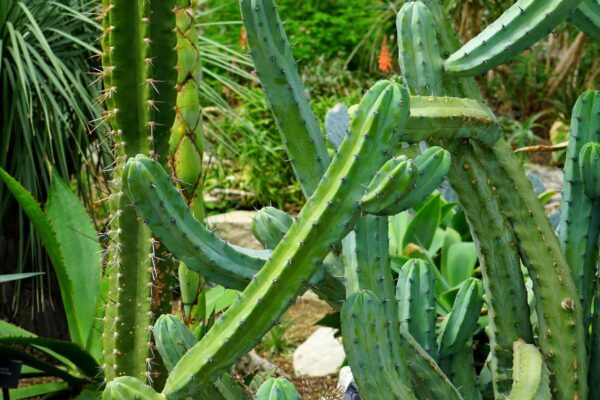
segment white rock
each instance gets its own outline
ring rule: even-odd
[[[353,376],[352,372],[349,366],[345,366],[340,370],[339,374],[337,388],[339,388],[344,394],[354,379]]]
[[[321,327],[316,331],[302,344],[294,351],[293,358],[293,365],[295,374],[299,376],[320,377],[338,373],[345,359],[345,355],[343,347],[339,340],[334,337],[336,329],[325,327]]]

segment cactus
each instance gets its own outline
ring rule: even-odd
[[[395,380],[390,385],[397,390],[403,390],[408,384],[408,377],[417,398],[442,399],[461,398],[458,392],[442,372],[437,364],[399,322],[398,309],[394,297],[394,288],[389,263],[387,243],[388,239],[388,225],[386,217],[366,216],[360,219],[353,233],[343,240],[346,275],[346,290],[349,297],[362,292],[372,294],[382,304],[371,306],[381,310],[375,316],[357,312],[353,311],[353,307],[345,302],[342,311],[342,331],[344,335],[355,335],[357,340],[346,340],[344,343],[350,362],[364,395],[372,394],[374,399],[381,398],[381,392],[377,390],[373,391],[365,386],[382,379],[376,373],[381,369],[388,371],[387,378]],[[364,333],[370,329],[377,329],[379,346],[392,356],[379,357],[377,353],[365,352],[367,343],[375,344]],[[367,327],[365,321],[373,321],[379,328]],[[407,363],[410,376],[406,374],[403,364],[404,359]],[[356,318],[351,317],[356,313]],[[385,326],[385,331],[380,327]]]
[[[411,163],[403,163],[401,158],[390,161],[380,170],[367,189],[367,191],[361,200],[361,207],[367,212],[379,215],[394,215],[417,205],[426,199],[441,184],[444,177],[449,171],[451,160],[448,152],[438,147],[432,147],[419,156]]]
[[[509,400],[542,400],[551,398],[551,394],[549,386],[549,372],[543,362],[542,356],[536,347],[521,340],[517,340],[514,344],[513,388],[509,396]]]
[[[430,356],[436,360],[438,359],[438,352],[436,342],[436,322],[437,318],[435,298],[435,288],[433,267],[427,261],[416,259],[412,259],[403,265],[398,278],[396,289],[396,299],[398,303],[399,320],[401,324],[405,326],[407,330],[419,343]]]
[[[577,8],[581,0],[566,1],[562,0],[518,0],[495,21],[448,58],[444,63],[444,70],[449,74],[455,76],[472,76],[481,74],[499,65],[508,61],[521,52],[529,48],[543,37],[547,35],[573,11]]]
[[[300,396],[293,385],[289,381],[284,378],[271,378],[264,382],[259,388],[255,396],[255,400],[300,400]]]
[[[584,33],[592,38],[597,42],[600,43],[600,0],[582,0],[578,7],[575,10],[570,17],[570,21],[580,29]]]
[[[192,347],[198,342],[192,333],[183,322],[172,315],[166,314],[162,314],[156,321],[154,325],[153,332],[157,349],[162,358],[166,368],[171,371],[182,356]]]
[[[159,400],[166,400],[165,396],[154,391],[151,387],[146,385],[139,380],[135,378],[127,376],[121,376],[109,382],[104,391],[102,397],[103,400],[127,400],[136,399]]]
[[[104,33],[102,38],[103,56],[104,99],[107,107],[106,119],[110,125],[116,161],[110,188],[111,215],[109,219],[110,257],[107,269],[110,285],[104,323],[104,370],[107,381],[123,375],[129,375],[144,381],[152,377],[148,367],[152,364],[150,344],[150,332],[153,310],[168,306],[170,265],[159,260],[165,258],[161,248],[142,224],[131,206],[129,198],[122,193],[122,175],[126,158],[142,152],[166,162],[166,130],[173,124],[175,95],[175,66],[176,62],[173,1],[132,2],[120,0],[104,0],[102,10]]]
[[[187,385],[192,377],[203,383],[215,378],[252,347],[279,317],[308,283],[333,245],[344,237],[359,216],[360,210],[356,204],[364,193],[364,187],[391,155],[387,151],[395,145],[399,137],[398,133],[408,118],[409,97],[406,91],[395,81],[382,81],[375,85],[360,103],[358,115],[352,122],[349,134],[328,169],[320,185],[282,241],[265,264],[242,293],[238,301],[228,309],[199,343],[183,357],[169,376],[164,391],[167,396],[178,398],[189,394]],[[138,203],[148,190],[155,190],[160,183],[156,182],[151,159],[138,157],[128,162],[125,189]],[[322,228],[327,230],[326,240],[318,233]],[[163,212],[159,205],[155,210],[158,214]]]
[[[174,10],[176,18],[177,50],[177,81],[176,85],[177,95],[175,110],[176,114],[169,139],[169,163],[176,185],[183,195],[194,216],[201,222],[204,218],[204,209],[202,187],[202,168],[203,148],[202,123],[200,110],[199,87],[201,76],[201,63],[195,17],[197,6],[197,0],[177,0]],[[190,271],[184,263],[179,263],[178,274],[180,284],[181,300],[185,317],[189,319],[193,305],[199,300],[203,302],[203,297],[197,295],[202,285],[202,279],[196,271]]]
[[[600,199],[600,178],[597,174],[597,171],[600,171],[600,144],[593,142],[583,145],[578,157],[578,162],[580,173],[585,195],[595,201]]]
[[[582,179],[588,175],[583,175],[579,162],[585,161],[579,157],[584,147],[591,142],[600,142],[600,92],[589,91],[581,95],[573,108],[568,147],[564,170],[564,177],[559,226],[558,230],[561,245],[568,262],[579,293],[579,297],[582,305],[585,325],[589,325],[593,293],[594,279],[597,270],[596,266],[598,257],[598,239],[600,227],[600,214],[596,202],[585,193],[586,187],[595,185],[592,175],[586,182]]]
[[[342,322],[344,337],[344,345],[349,362],[353,369],[358,386],[364,398],[381,399],[386,397],[401,399],[414,399],[415,396],[410,387],[403,383],[402,379],[394,367],[394,363],[400,361],[392,358],[387,346],[380,345],[388,342],[388,336],[386,326],[384,307],[381,300],[371,291],[359,291],[350,295],[346,300],[342,308]]]
[[[293,55],[275,5],[274,0],[242,0],[240,6],[249,45],[256,70],[281,132],[283,142],[291,161],[295,173],[298,178],[304,193],[308,198],[314,192],[330,161],[325,141],[316,118],[311,109],[302,84]]]
[[[273,250],[285,235],[293,223],[293,219],[286,213],[273,207],[266,207],[258,211],[252,223],[252,231],[255,237],[268,249]]]

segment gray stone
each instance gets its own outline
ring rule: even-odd
[[[255,249],[263,249],[263,247],[254,237],[252,233],[252,221],[256,213],[253,211],[235,211],[227,213],[211,216],[207,218],[208,226],[222,239],[239,246]]]
[[[293,365],[295,374],[299,376],[320,377],[337,374],[343,364],[345,357],[343,346],[335,336],[336,329],[325,327],[321,327],[314,332],[311,336],[294,351],[293,358]]]

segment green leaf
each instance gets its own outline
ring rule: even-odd
[[[100,367],[92,357],[87,352],[77,345],[73,343],[52,339],[36,337],[10,336],[0,337],[0,344],[10,346],[15,345],[24,345],[33,346],[49,355],[56,357],[56,355],[60,355],[59,361],[69,360],[72,366],[88,377],[95,378],[99,373]]]
[[[414,243],[424,249],[427,249],[431,246],[435,233],[440,221],[440,196],[436,195],[431,198],[418,212],[413,219],[407,229],[403,239],[403,247],[410,243]]]
[[[51,188],[48,200],[46,204],[46,214],[59,245],[63,257],[65,272],[67,276],[71,277],[71,297],[74,302],[73,311],[77,314],[70,319],[77,321],[82,342],[78,343],[88,350],[91,346],[92,332],[99,293],[102,266],[101,247],[97,239],[97,234],[91,219],[79,199],[57,173],[53,170]]]
[[[36,385],[13,389],[10,390],[9,394],[11,400],[15,400],[24,399],[43,396],[51,394],[55,394],[62,391],[67,390],[70,386],[65,382],[50,382]],[[4,399],[1,396],[0,399]]]
[[[409,215],[408,211],[404,211],[389,218],[389,231],[390,251],[390,255],[401,255],[403,247],[402,243],[403,243],[404,236],[409,225]]]
[[[473,274],[476,262],[477,262],[477,251],[474,243],[470,242],[461,242],[450,245],[448,249],[445,265],[442,265],[442,273],[451,286],[459,285]]]
[[[552,199],[556,194],[556,192],[551,190],[549,190],[544,192],[539,195],[538,199],[541,205],[545,205],[552,200]]]
[[[42,275],[43,273],[39,272],[41,273],[28,273],[8,274],[0,275],[0,283],[3,283],[11,281],[24,279],[35,276]]]
[[[85,345],[84,337],[87,337],[81,333],[75,310],[76,305],[73,296],[73,285],[66,268],[64,262],[56,236],[40,206],[30,193],[5,171],[4,169],[0,168],[0,178],[5,184],[29,219],[35,228],[51,260],[55,270],[61,291],[61,295],[67,318],[71,340],[81,345]]]
[[[209,289],[206,294],[206,315],[217,314],[229,307],[238,298],[239,292],[235,290],[231,289],[226,289],[221,286],[216,286],[216,287]]]

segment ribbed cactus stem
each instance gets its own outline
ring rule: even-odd
[[[153,308],[162,307],[170,294],[169,285],[165,283],[171,273],[165,267],[163,250],[140,221],[127,196],[123,195],[123,167],[127,158],[138,153],[143,153],[166,160],[166,151],[160,151],[165,127],[172,125],[175,94],[174,86],[175,48],[173,3],[169,1],[144,1],[104,0],[102,13],[104,33],[102,38],[104,91],[103,98],[107,107],[106,120],[110,124],[115,158],[115,166],[110,184],[111,213],[109,220],[110,255],[107,269],[109,288],[103,332],[105,377],[109,381],[119,376],[128,375],[143,381],[152,380],[152,358],[150,334]]]
[[[583,179],[578,161],[581,150],[587,144],[591,142],[600,142],[600,91],[589,91],[580,96],[573,109],[570,129],[569,140],[564,169],[564,177],[559,227],[559,239],[579,293],[579,297],[583,307],[585,326],[589,325],[591,309],[594,291],[594,282],[597,271],[598,251],[598,239],[600,232],[600,209],[596,200],[586,194],[586,183]]]
[[[468,140],[455,139],[451,142],[444,140],[452,154],[452,165],[448,176],[449,182],[458,195],[480,254],[480,260],[490,316],[491,367],[495,396],[499,398],[508,394],[511,386],[512,343],[521,337],[529,341],[534,340],[530,324],[526,290],[520,268],[520,259],[512,231],[485,173],[479,166],[479,162]],[[494,122],[495,118],[489,109],[480,103],[481,96],[474,80],[470,78],[451,78],[444,74],[440,77],[433,74],[439,69],[416,66],[409,67],[413,73],[406,79],[414,94],[426,96],[440,96],[436,100],[444,112],[450,111],[441,96],[468,98],[456,109],[473,109],[481,117],[468,120],[449,119],[460,126],[474,139],[490,137],[485,133]],[[446,57],[459,47],[459,40],[439,0],[426,0],[422,2],[408,3],[404,5],[397,20],[399,33],[413,28],[421,33],[403,39],[400,55],[400,63],[408,66],[417,59],[424,60],[428,66],[434,64],[439,55],[435,55],[433,46],[423,48],[420,44],[419,35],[432,35],[422,30],[422,26],[429,26],[436,31],[442,56]],[[443,82],[441,91],[438,84],[423,85],[424,78]],[[440,126],[439,119],[433,118],[434,126]],[[429,112],[427,101],[423,101],[425,112]],[[489,120],[487,124],[481,124],[478,120]],[[481,133],[471,133],[481,129]],[[451,133],[457,137],[461,134]]]
[[[176,0],[175,13],[176,17],[177,51],[177,97],[175,110],[176,114],[169,141],[169,163],[174,176],[175,183],[182,193],[193,215],[201,222],[204,218],[204,211],[202,183],[203,137],[201,111],[199,93],[199,85],[201,78],[201,60],[196,24],[197,0]],[[185,318],[189,319],[192,308],[197,301],[203,301],[203,297],[198,295],[202,285],[202,277],[195,271],[189,270],[185,263],[180,263],[178,270],[182,305]]]
[[[207,381],[213,379],[231,365],[239,357],[252,348],[293,302],[295,298],[308,284],[309,279],[317,270],[333,246],[347,234],[360,216],[358,202],[364,193],[365,187],[379,168],[391,157],[389,150],[399,141],[399,132],[404,126],[408,117],[409,95],[396,81],[383,81],[376,84],[362,100],[358,114],[351,124],[350,131],[315,192],[270,258],[240,296],[238,301],[228,309],[199,343],[181,359],[169,377],[163,393],[176,399],[190,395],[187,385],[191,379]],[[133,170],[128,176],[134,177],[137,171]],[[132,163],[131,168],[140,169]]]

